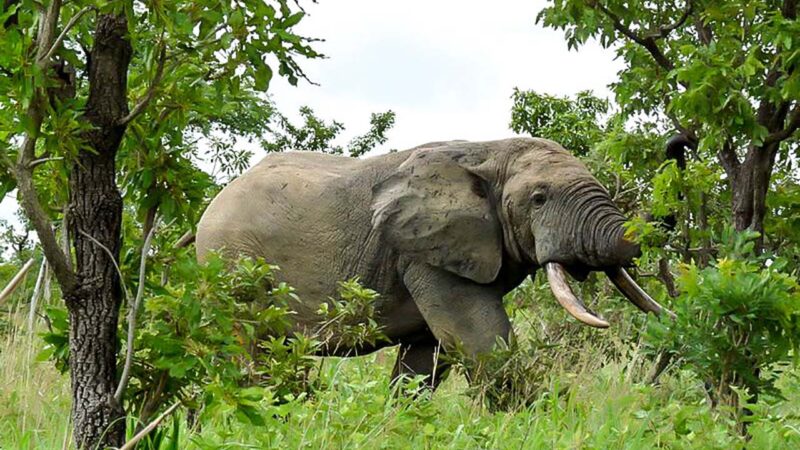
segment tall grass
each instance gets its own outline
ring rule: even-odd
[[[279,405],[264,404],[268,417],[264,426],[246,425],[234,418],[234,411],[216,411],[213,416],[201,414],[198,420],[188,420],[184,412],[174,416],[175,423],[166,425],[162,448],[200,449],[310,448],[395,449],[475,449],[628,448],[632,449],[669,448],[724,449],[749,448],[782,449],[800,448],[800,420],[794,411],[800,402],[800,384],[796,373],[786,373],[778,384],[787,401],[771,404],[764,398],[756,408],[751,441],[745,442],[735,433],[729,413],[708,407],[702,384],[687,371],[673,370],[663,377],[660,386],[650,386],[641,382],[652,365],[635,344],[599,333],[568,354],[565,349],[554,350],[543,374],[541,394],[531,403],[514,411],[491,411],[468,395],[464,377],[455,373],[431,396],[420,388],[422,383],[411,381],[403,389],[409,392],[395,393],[388,380],[395,349],[357,358],[325,360],[322,377],[328,387],[310,398],[295,399]],[[48,362],[35,362],[35,356],[42,343],[38,337],[32,337],[24,328],[24,310],[9,317],[11,325],[0,342],[0,450],[72,448],[69,436],[69,381]],[[530,332],[531,317],[516,326],[522,335]],[[613,352],[595,346],[614,346]]]
[[[25,323],[27,312],[19,310],[10,313],[6,319],[8,327],[0,337],[0,449],[61,449],[69,439],[70,429],[70,391],[68,377],[59,373],[49,362],[36,362],[36,356],[41,349],[43,344],[38,335],[29,332]]]

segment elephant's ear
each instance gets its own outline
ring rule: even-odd
[[[452,152],[421,149],[413,153],[398,169],[398,173],[373,188],[373,228],[400,252],[479,283],[493,282],[499,272],[502,260],[502,231],[481,179],[459,165]]]

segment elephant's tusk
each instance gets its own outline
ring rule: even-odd
[[[621,293],[632,303],[645,313],[651,312],[658,316],[663,312],[675,319],[675,314],[663,307],[649,296],[632,278],[625,269],[618,267],[616,268],[607,270],[606,273],[609,278]]]
[[[551,262],[544,265],[550,286],[551,290],[558,301],[570,314],[578,320],[588,325],[599,328],[605,328],[609,327],[609,323],[589,310],[577,296],[573,292],[566,278],[566,272],[564,268],[561,264]]]

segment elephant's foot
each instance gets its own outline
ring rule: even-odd
[[[398,354],[392,374],[392,383],[394,384],[404,376],[411,377],[418,375],[426,376],[426,383],[427,387],[433,390],[446,378],[449,365],[443,362],[441,356],[445,353],[437,340],[432,337],[423,341],[412,343],[401,343],[398,350]]]

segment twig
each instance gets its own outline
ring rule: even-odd
[[[137,422],[136,433],[142,429],[143,422],[149,419],[152,413],[157,408],[159,400],[161,400],[164,389],[169,378],[168,371],[162,370],[155,389],[144,404],[141,410],[141,414]]]
[[[135,105],[129,113],[118,121],[118,125],[123,126],[129,123],[144,111],[144,110],[155,96],[158,87],[163,76],[166,57],[166,47],[163,41],[163,37],[162,35],[161,46],[156,72],[145,94]]]
[[[86,6],[75,14],[67,23],[62,31],[52,44],[47,52],[37,63],[44,65],[51,59],[65,38],[70,29],[75,26],[79,19],[88,12],[96,8],[93,6]]]
[[[7,285],[0,294],[0,304],[2,304],[14,291],[21,283],[25,276],[32,266],[34,262],[33,257],[27,261]]]
[[[28,320],[28,327],[30,332],[33,333],[34,329],[34,323],[36,315],[36,310],[39,299],[42,293],[42,289],[47,272],[47,259],[43,258],[31,298]]]
[[[79,228],[78,232],[87,238],[106,252],[107,255],[110,259],[115,268],[120,281],[126,300],[130,303],[130,295],[124,283],[124,278],[122,274],[121,270],[112,252],[104,245],[92,236],[87,233],[83,230]]]
[[[661,374],[665,372],[672,360],[676,353],[666,350],[662,350],[658,355],[657,359],[656,364],[648,377],[648,383],[652,385],[656,385]]]
[[[174,248],[177,249],[183,248],[195,242],[196,236],[190,229],[182,235],[174,245]]]
[[[680,18],[675,22],[669,25],[660,27],[658,32],[652,33],[646,36],[646,38],[651,38],[655,39],[667,37],[670,33],[683,25],[687,20],[693,11],[693,4],[691,0],[687,0],[685,8]]]
[[[42,164],[53,161],[57,161],[64,160],[64,157],[47,157],[43,158],[40,158],[32,161],[28,163],[28,167],[29,169],[33,169]]]
[[[674,66],[661,51],[657,44],[655,39],[651,36],[644,37],[640,36],[623,24],[621,18],[617,15],[601,4],[597,3],[592,4],[610,19],[614,28],[625,36],[646,49],[660,66],[667,70],[672,70]]]
[[[128,329],[126,349],[126,358],[121,377],[114,395],[116,401],[121,402],[130,377],[130,370],[132,365],[134,349],[134,343],[136,324],[136,317],[144,295],[144,290],[146,278],[146,261],[158,223],[157,218],[149,229],[145,231],[146,236],[142,246],[139,273],[138,284],[136,296],[132,305],[129,304],[128,325]]]
[[[131,450],[135,448],[136,444],[157,427],[160,423],[162,421],[176,410],[180,406],[181,402],[177,402],[171,406],[163,413],[138,433],[130,440],[123,445],[119,450]]]

